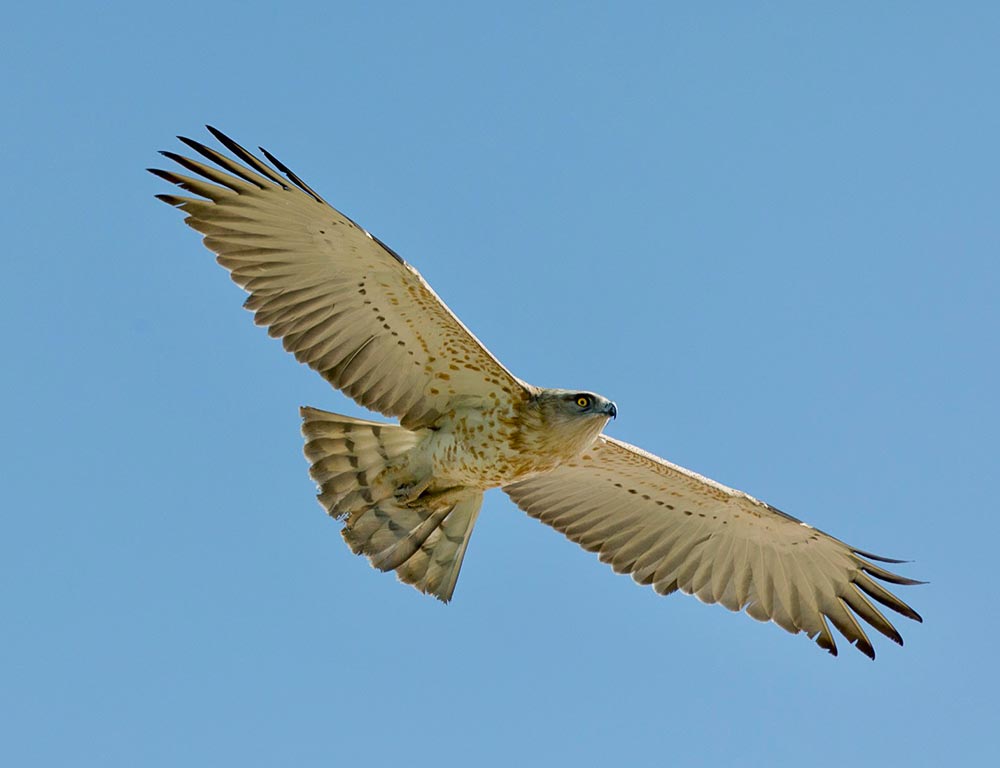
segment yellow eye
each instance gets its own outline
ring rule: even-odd
[[[580,395],[576,400],[577,405],[582,408],[588,407],[590,403],[590,398],[585,396]]]

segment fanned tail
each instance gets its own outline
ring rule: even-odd
[[[311,464],[310,474],[319,487],[318,500],[330,515],[345,522],[341,535],[356,554],[365,554],[373,566],[384,571],[395,570],[399,579],[446,602],[451,599],[471,533],[482,501],[482,491],[463,487],[424,493],[409,501],[401,491],[415,480],[408,476],[408,454],[417,446],[421,435],[402,427],[361,420],[306,407],[301,408],[306,455]]]

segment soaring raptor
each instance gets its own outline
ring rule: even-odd
[[[190,195],[160,194],[157,198],[182,210],[235,282],[249,293],[245,306],[288,351],[362,406],[400,420],[398,425],[352,418],[307,407],[301,408],[306,453],[323,508],[344,524],[342,533],[349,546],[381,570],[395,570],[400,580],[447,602],[451,597],[485,490],[500,486],[523,510],[599,556],[604,563],[665,595],[678,590],[809,637],[833,655],[838,651],[828,621],[863,653],[874,659],[874,650],[858,617],[900,645],[902,637],[871,600],[919,622],[921,616],[878,582],[917,584],[872,562],[899,563],[856,549],[752,497],[601,433],[617,406],[594,392],[534,387],[516,377],[483,346],[402,257],[334,208],[262,147],[269,165],[217,130],[208,129],[236,159],[188,138],[179,139],[209,163],[168,152],[161,153],[191,174],[149,169]]]

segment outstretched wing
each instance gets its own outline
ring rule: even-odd
[[[901,646],[900,635],[868,597],[918,622],[920,615],[874,579],[905,585],[921,583],[895,575],[870,561],[897,562],[858,550],[754,498],[665,461],[635,447],[602,435],[578,458],[546,474],[504,487],[518,506],[588,550],[598,552],[603,562],[666,595],[679,590],[763,621],[771,620],[792,633],[804,632],[835,656],[837,649],[827,619],[863,653],[874,659],[874,650],[857,616]]]
[[[150,168],[151,172],[202,198],[164,194],[156,197],[188,213],[187,224],[205,235],[204,242],[237,283],[250,294],[245,306],[254,312],[256,324],[267,326],[270,335],[282,339],[285,348],[363,406],[400,419],[407,428],[430,424],[458,401],[521,399],[529,388],[500,364],[454,315],[415,270],[389,248],[331,206],[263,148],[274,169],[211,126],[213,134],[241,163],[191,139],[179,138],[214,166],[169,152],[161,153],[198,177]]]

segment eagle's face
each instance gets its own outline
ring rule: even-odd
[[[564,460],[578,455],[593,442],[610,419],[618,415],[618,410],[610,400],[590,392],[568,389],[544,389],[537,393],[523,415],[524,420],[520,437],[529,452],[536,452]]]
[[[594,393],[582,391],[550,389],[539,393],[535,402],[542,428],[547,434],[549,439],[564,442],[571,452],[575,454],[577,445],[581,451],[599,434],[609,420],[617,415],[616,405],[610,400]]]
[[[565,421],[598,417],[606,421],[617,416],[617,409],[615,403],[597,394],[588,392],[576,392],[568,390],[554,390],[547,393],[549,397],[545,398],[551,417],[558,421]]]

